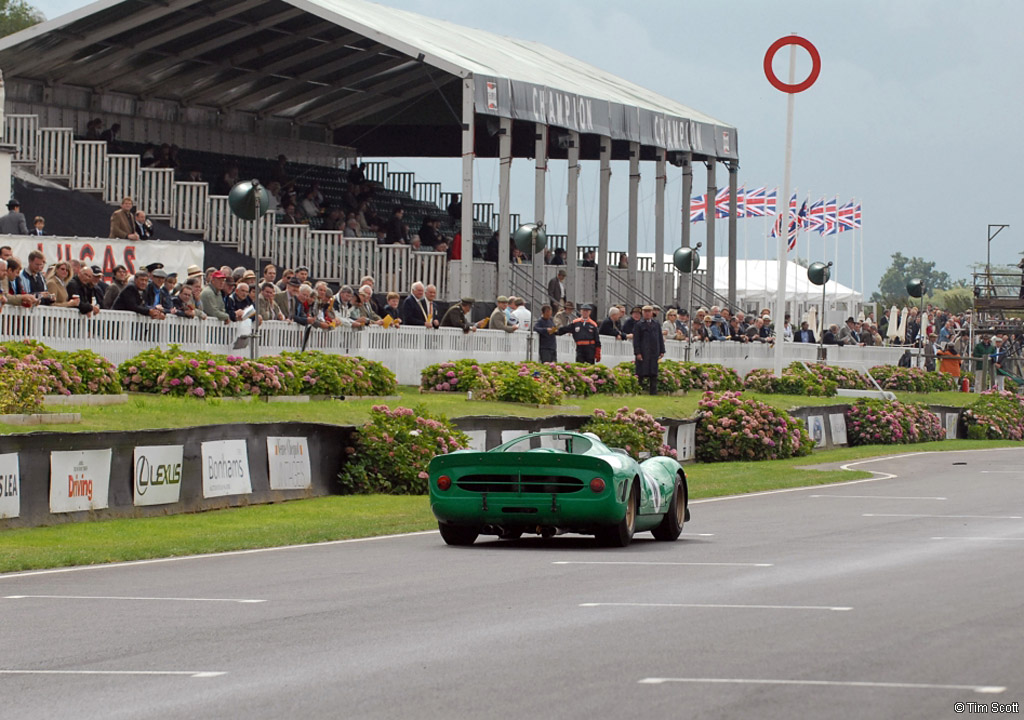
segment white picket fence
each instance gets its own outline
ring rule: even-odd
[[[231,350],[240,326],[211,320],[184,319],[172,316],[158,321],[129,312],[105,310],[95,317],[82,316],[76,309],[44,307],[29,309],[10,306],[0,316],[0,341],[32,338],[58,350],[90,349],[118,364],[149,348],[176,344],[187,350],[202,350],[222,354],[246,354],[250,351]],[[362,330],[311,330],[306,348],[334,354],[355,355],[379,361],[396,373],[400,385],[418,385],[422,370],[431,364],[462,359],[482,361],[526,359],[528,343],[535,343],[535,334],[522,330],[511,333],[488,329],[466,334],[457,329],[387,328],[372,327]],[[702,363],[717,363],[733,368],[742,375],[754,368],[772,368],[775,352],[768,344],[702,343],[691,349],[690,360]],[[899,348],[872,348],[827,346],[828,364],[861,370],[880,364],[894,364],[903,350]],[[258,350],[263,356],[301,348],[306,329],[293,323],[276,321],[263,324]],[[632,342],[604,338],[601,363],[611,366],[633,360]],[[787,342],[784,348],[786,365],[794,361],[814,362],[817,356],[818,346]],[[572,360],[576,354],[570,336],[558,336],[558,360]],[[667,359],[686,360],[686,343],[670,341],[666,343]]]

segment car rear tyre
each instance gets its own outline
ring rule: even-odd
[[[662,521],[652,532],[655,539],[661,541],[673,541],[677,540],[683,528],[686,512],[686,501],[681,480],[678,480],[670,505]]]
[[[439,523],[439,530],[442,537],[446,544],[456,546],[468,546],[473,544],[478,537],[479,533],[477,528]]]
[[[606,547],[625,547],[629,545],[633,537],[635,530],[636,517],[639,500],[638,495],[639,485],[635,482],[630,489],[629,499],[623,519],[618,523],[612,526],[601,528],[596,533],[597,540],[600,545]]]

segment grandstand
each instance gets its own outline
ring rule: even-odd
[[[637,181],[630,183],[629,267],[617,272],[607,238],[608,182],[612,160],[629,162],[629,176],[638,178],[640,162],[654,162],[659,179],[654,257],[665,257],[664,180],[669,164],[682,168],[684,195],[691,194],[693,163],[707,163],[709,188],[715,185],[715,165],[726,162],[733,188],[738,174],[737,133],[732,126],[536,43],[519,41],[358,0],[170,0],[156,4],[138,0],[103,0],[0,41],[0,65],[6,81],[6,140],[17,145],[14,160],[38,175],[116,203],[124,194],[139,198],[139,206],[179,231],[286,266],[309,265],[313,276],[343,283],[368,270],[404,290],[413,279],[433,280],[446,300],[467,294],[485,298],[513,288],[529,296],[533,280],[507,265],[473,258],[473,245],[482,250],[492,232],[499,231],[499,258],[509,257],[509,230],[519,223],[508,204],[508,174],[503,169],[498,204],[473,202],[473,157],[536,158],[538,205],[521,216],[544,221],[544,166],[549,159],[600,162],[602,181],[597,268],[580,268],[569,277],[574,298],[604,305],[615,299],[671,301],[679,283],[672,267],[637,259]],[[343,196],[345,170],[353,161],[416,155],[462,157],[464,185],[448,189],[405,172],[389,172],[386,162],[367,162],[367,177],[376,183],[376,211],[386,214],[395,203],[406,207],[412,233],[426,214],[441,217],[447,235],[466,225],[474,228],[450,263],[436,253],[413,253],[408,246],[380,246],[371,238],[348,239],[312,225],[265,223],[260,239],[228,213],[225,196],[211,194],[208,183],[230,162],[238,164],[241,179],[266,176],[279,153],[289,157],[289,172],[301,182],[317,180],[329,204]],[[178,169],[141,166],[140,152],[148,142],[180,147]],[[108,153],[108,143],[83,136],[89,119],[120,124],[117,152]],[[570,220],[566,235],[553,237],[575,259],[583,256],[576,237],[575,179],[568,189]],[[445,209],[452,192],[463,199],[459,223],[449,223]],[[205,182],[189,181],[181,171],[198,168]],[[714,254],[714,223],[708,223],[707,253]],[[735,217],[730,225],[730,258],[735,258]],[[714,287],[713,264],[705,286]],[[689,244],[687,223],[680,242]]]

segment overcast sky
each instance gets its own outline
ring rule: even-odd
[[[769,86],[761,68],[765,50],[777,38],[795,32],[814,42],[823,60],[817,85],[796,97],[792,182],[801,193],[859,199],[863,203],[865,278],[869,296],[895,251],[926,258],[955,278],[969,278],[969,264],[985,261],[987,223],[1011,224],[991,245],[993,263],[1016,263],[1024,250],[1024,221],[1016,183],[1024,160],[1019,132],[1024,112],[1024,50],[1019,29],[1024,25],[1024,4],[1018,1],[854,0],[848,2],[736,0],[730,2],[567,0],[388,0],[385,4],[506,35],[542,42],[739,128],[740,182],[750,187],[783,185],[786,97]],[[596,162],[584,164],[581,191],[581,243],[597,240]],[[626,171],[625,162],[613,164],[612,248],[626,249]],[[552,162],[548,180],[549,231],[565,232],[565,162]],[[653,164],[642,165],[640,250],[653,251]],[[459,161],[428,162],[401,160],[394,164],[444,182],[446,190],[459,190]],[[532,215],[533,193],[529,160],[514,163],[512,210]],[[755,219],[739,222],[739,257],[764,257],[763,222]],[[678,170],[670,171],[667,248],[678,246],[681,181]],[[477,199],[497,199],[497,169],[491,161],[478,161]],[[87,4],[76,0],[40,0],[34,3],[49,19]],[[839,282],[850,283],[850,232],[839,235]],[[822,241],[814,234],[810,259],[822,259]],[[797,78],[805,77],[810,63],[800,50]],[[725,223],[718,223],[719,254],[725,254]],[[776,62],[777,72],[785,78],[787,51]],[[706,185],[701,165],[695,171],[695,189]],[[806,235],[800,235],[799,254],[807,257]],[[704,225],[694,225],[694,239],[702,239]],[[826,259],[832,259],[834,241],[829,239]],[[728,174],[719,166],[719,185]]]

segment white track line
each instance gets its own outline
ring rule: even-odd
[[[438,534],[437,530],[329,541],[303,544],[210,553],[101,564],[68,567],[0,574],[0,581],[12,578],[86,571],[139,566],[211,558],[239,556],[297,549],[313,548],[412,537],[431,534]]]
[[[906,496],[887,496],[865,495],[850,495],[828,494],[816,494],[808,496],[814,498],[829,498],[852,499],[869,499],[892,500],[923,500],[946,501],[947,497]]]
[[[253,604],[267,602],[263,599],[202,598],[166,597],[105,596],[39,595],[9,595],[2,598],[11,600],[16,599],[43,599],[66,600],[93,600],[116,601],[144,601],[151,602],[155,601],[180,602],[219,602],[245,604]]]
[[[721,609],[748,609],[783,610],[851,611],[853,607],[843,606],[816,606],[782,605],[738,604],[705,604],[683,603],[652,603],[630,602],[596,602],[592,603],[580,603],[578,607],[649,607],[672,608]]]
[[[964,690],[987,694],[998,694],[1004,692],[1007,688],[1000,686],[966,685],[954,685],[919,683],[877,682],[861,681],[796,680],[772,679],[722,678],[652,678],[639,679],[638,684],[691,683],[771,685],[833,686],[837,687],[939,690]]]
[[[659,561],[552,561],[552,565],[630,565],[653,566],[711,566],[734,567],[772,567],[773,563],[746,563],[724,562],[681,562]]]
[[[130,676],[186,676],[192,678],[206,678],[219,677],[227,674],[226,672],[214,671],[126,671],[112,670],[108,671],[98,670],[28,670],[0,669],[0,675],[98,675],[115,676],[119,675]]]
[[[932,537],[931,540],[955,540],[978,541],[1024,541],[1024,537],[996,537],[974,536],[940,536],[938,537]]]
[[[881,517],[904,518],[925,518],[948,519],[1024,519],[1024,516],[997,516],[975,515],[942,515],[920,514],[899,514],[877,513],[864,513],[862,517]]]

